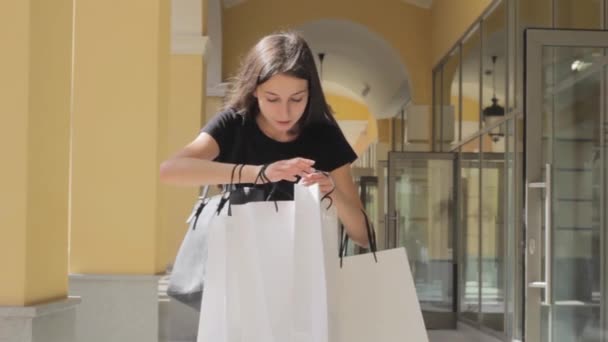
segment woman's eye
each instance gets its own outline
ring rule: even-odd
[[[267,101],[271,103],[275,103],[279,101],[278,99],[267,99]]]
[[[298,103],[302,101],[304,99],[299,98],[301,99],[291,99],[292,102]]]

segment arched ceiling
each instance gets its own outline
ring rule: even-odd
[[[363,100],[376,118],[384,118],[394,116],[410,99],[409,81],[407,72],[398,53],[381,37],[360,24],[344,20],[324,19],[305,24],[296,28],[305,37],[316,56],[320,52],[325,53],[322,69],[322,78],[324,85],[335,85],[345,89],[351,94],[351,98],[359,101]]]

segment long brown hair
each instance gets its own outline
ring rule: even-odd
[[[278,74],[284,74],[308,81],[308,102],[304,113],[298,123],[296,129],[299,130],[310,124],[322,122],[338,125],[324,95],[312,52],[305,40],[298,33],[291,31],[270,34],[263,38],[251,49],[241,65],[236,77],[232,79],[224,105],[224,109],[230,109],[249,118],[254,118],[259,112],[257,100],[254,95],[256,87]]]

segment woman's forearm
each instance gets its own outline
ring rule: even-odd
[[[160,178],[163,183],[184,186],[195,186],[221,184],[229,184],[231,181],[231,175],[235,165],[188,157],[181,157],[167,160],[162,163],[160,167]],[[259,172],[261,166],[245,165],[242,171],[241,183],[253,183]],[[235,184],[239,182],[239,168],[235,170],[234,180]]]
[[[337,213],[339,218],[343,224],[350,239],[359,245],[366,248],[368,247],[369,243],[364,215],[357,200],[355,204],[336,188],[334,192],[330,196],[332,197],[334,205],[336,205]]]

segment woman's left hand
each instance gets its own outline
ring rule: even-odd
[[[302,185],[309,186],[314,184],[318,184],[321,194],[325,195],[335,189],[335,185],[329,173],[321,172],[320,171],[305,175],[302,177],[301,182]]]

